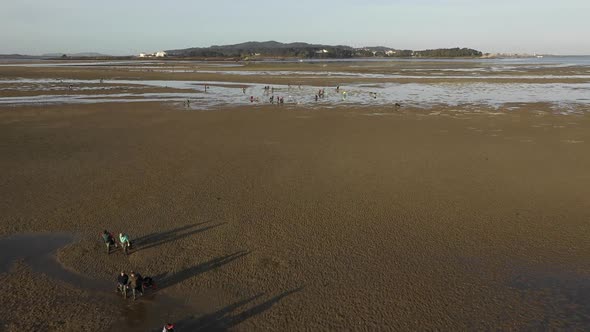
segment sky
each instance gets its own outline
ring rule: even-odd
[[[360,47],[365,46],[387,46],[392,48],[417,50],[434,48],[467,47],[491,53],[522,53],[590,55],[590,0],[320,0],[257,0],[251,1],[229,0],[100,0],[0,0],[0,55],[13,53],[26,54],[97,52],[113,55],[127,55],[163,50],[231,44],[252,41],[303,42]]]

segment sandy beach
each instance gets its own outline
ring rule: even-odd
[[[590,325],[589,285],[590,155],[590,119],[588,111],[562,114],[557,106],[544,103],[518,104],[518,110],[509,111],[510,106],[438,105],[424,108],[375,105],[322,107],[258,104],[217,107],[213,110],[188,110],[177,102],[140,101],[81,104],[0,105],[0,295],[0,331],[56,331],[124,329],[131,331],[156,331],[167,321],[177,322],[178,331],[211,330],[263,331],[344,330],[492,330],[583,329]],[[100,79],[162,79],[170,73],[136,73],[93,69],[0,67],[1,78]],[[330,85],[348,80],[320,77],[295,79],[188,73],[173,78],[248,83]],[[115,278],[122,269],[154,277],[160,287],[135,301],[115,295]],[[119,250],[107,255],[99,237],[103,229],[126,232],[137,242],[128,257]],[[5,97],[35,95],[13,86]],[[176,87],[150,88],[149,92],[179,91]],[[581,78],[557,78],[563,82],[577,82]]]

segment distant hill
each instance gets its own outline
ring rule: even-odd
[[[302,42],[288,43],[282,43],[274,41],[258,42],[251,42],[229,45],[215,45],[210,47],[200,48],[191,48],[166,51],[169,56],[192,57],[222,57],[243,58],[263,56],[266,57],[291,57],[310,58],[322,56],[326,57],[352,57],[354,49],[348,46],[335,46],[315,44],[311,44]]]
[[[334,45],[311,44],[302,42],[288,43],[282,43],[275,41],[257,42],[252,41],[243,43],[230,45],[216,45],[202,48],[198,47],[166,51],[168,56],[179,57],[224,58],[254,59],[268,57],[277,57],[282,58],[286,57],[295,58],[344,58],[367,57],[436,57],[440,58],[465,57],[480,57],[483,55],[481,51],[465,48],[460,48],[440,49],[416,51],[410,50],[399,50],[382,46],[355,48],[348,46],[340,45],[332,46]]]
[[[36,56],[25,55],[17,54],[0,54],[0,59],[38,59],[42,57]]]

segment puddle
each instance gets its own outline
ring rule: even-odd
[[[63,233],[53,233],[49,234],[27,234],[15,235],[0,239],[0,273],[8,272],[12,264],[17,260],[22,259],[35,270],[43,270],[46,266],[48,271],[41,271],[56,279],[63,280],[68,278],[68,271],[64,269],[60,271],[46,261],[51,260],[58,249],[74,242],[75,237],[71,235]]]

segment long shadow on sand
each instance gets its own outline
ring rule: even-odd
[[[185,280],[206,272],[220,267],[245,256],[250,253],[247,251],[240,251],[235,253],[213,259],[171,275],[167,274],[156,276],[156,280],[158,281],[158,289],[164,289],[179,283]]]
[[[178,330],[187,331],[225,331],[232,328],[245,321],[270,309],[276,304],[286,297],[300,291],[305,287],[301,287],[293,289],[271,298],[270,299],[243,311],[238,311],[239,308],[247,305],[263,297],[263,293],[234,303],[215,312],[198,317],[189,317],[179,321],[176,325]]]
[[[204,223],[193,224],[158,233],[154,233],[138,238],[133,241],[135,247],[133,252],[137,252],[143,250],[151,248],[164,244],[182,239],[199,233],[204,232],[223,225],[226,224],[225,222],[201,228],[194,229],[198,226],[208,223],[209,222],[202,222]]]

